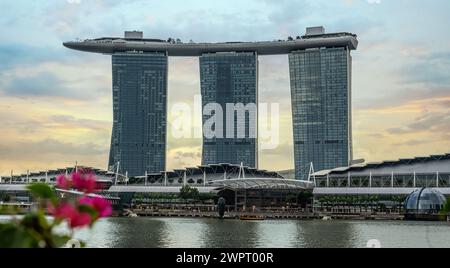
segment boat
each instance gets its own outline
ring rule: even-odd
[[[262,221],[266,219],[266,217],[262,215],[242,215],[241,217],[240,215],[240,220],[247,221]]]

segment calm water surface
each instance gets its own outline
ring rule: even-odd
[[[247,222],[236,220],[194,219],[166,218],[112,218],[101,221],[93,230],[78,232],[77,237],[88,242],[88,247],[118,247],[122,248],[151,247],[221,248],[248,247],[263,248],[272,247],[281,248],[330,247],[335,248],[366,247],[369,240],[378,239],[383,247],[443,247],[450,248],[450,225],[446,223],[414,222],[355,221],[291,221],[287,220],[275,221]]]
[[[248,222],[233,220],[169,218],[111,218],[100,221],[92,230],[84,230],[76,233],[76,238],[86,241],[89,247],[138,248],[174,247],[191,248],[239,248],[244,247],[267,248],[276,247],[283,248],[328,247],[335,248],[366,247],[369,240],[378,239],[383,247],[425,247],[429,248],[438,247],[450,248],[450,224],[434,222],[401,222],[379,221],[299,221],[291,220]],[[0,216],[0,221],[5,221],[10,218]]]

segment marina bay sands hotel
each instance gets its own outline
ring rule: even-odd
[[[358,45],[357,36],[350,33],[326,33],[323,27],[307,28],[306,35],[286,40],[255,42],[197,43],[183,43],[179,40],[144,39],[142,32],[126,32],[124,37],[110,37],[63,43],[66,47],[80,51],[112,55],[113,89],[113,129],[109,160],[110,166],[120,162],[120,171],[131,176],[140,176],[145,174],[166,171],[167,116],[168,100],[168,57],[200,57],[201,90],[203,106],[212,103],[220,104],[225,108],[227,103],[258,104],[258,56],[288,54],[289,59],[293,121],[296,179],[307,179],[310,169],[310,163],[313,163],[316,171],[349,165],[352,160],[352,128],[351,91],[352,63],[351,50],[356,50]],[[258,138],[247,136],[252,126],[257,128],[257,115],[249,115],[244,122],[238,120],[234,122],[236,130],[244,125],[246,136],[233,139],[216,137],[211,139],[204,137],[202,165],[224,164],[243,165],[254,168],[258,168]],[[204,123],[212,117],[203,115]]]

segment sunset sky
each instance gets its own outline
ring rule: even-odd
[[[358,50],[353,52],[353,122],[355,158],[363,158],[370,162],[450,152],[450,8],[449,0],[245,0],[183,0],[135,0],[131,1],[113,0],[1,0],[0,5],[0,113],[0,175],[9,175],[11,168],[16,173],[43,170],[74,165],[76,160],[82,165],[107,168],[112,121],[111,58],[104,55],[83,53],[66,49],[62,45],[62,41],[109,36],[122,36],[124,30],[142,30],[147,38],[166,39],[170,37],[201,42],[275,40],[304,34],[305,27],[323,25],[328,32],[345,31],[357,34],[360,42]],[[293,168],[292,126],[288,64],[287,56],[260,56],[260,102],[278,102],[281,108],[280,147],[260,152],[260,169],[283,170]],[[199,64],[197,58],[170,58],[169,83],[169,105],[179,102],[193,103],[193,96],[200,94]],[[173,139],[169,130],[168,169],[199,165],[201,160],[201,139]]]

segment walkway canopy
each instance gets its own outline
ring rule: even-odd
[[[306,190],[310,190],[314,189],[314,183],[306,181],[292,180],[273,178],[245,178],[241,179],[232,179],[216,181],[210,183],[210,184],[224,189],[237,190],[299,190],[297,191]]]

